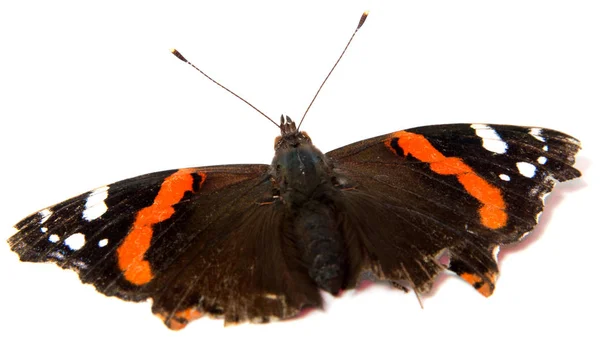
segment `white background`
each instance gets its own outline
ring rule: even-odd
[[[149,2],[102,1],[93,6],[85,1],[4,1],[0,6],[0,157],[2,162],[0,204],[0,341],[106,343],[131,339],[140,343],[182,341],[209,343],[216,342],[306,343],[327,341],[460,342],[568,341],[582,343],[598,340],[598,269],[596,248],[600,240],[597,205],[600,197],[598,165],[599,145],[597,119],[600,112],[600,13],[598,1],[410,1],[303,1],[293,6],[274,1]],[[172,56],[169,51],[173,46],[206,72],[276,119],[282,113],[298,119],[350,36],[362,12],[368,8],[372,13],[313,107],[303,127],[323,151],[387,132],[433,123],[474,122],[543,126],[561,130],[581,139],[584,148],[576,164],[585,177],[560,186],[547,200],[547,209],[536,232],[519,245],[501,252],[501,274],[495,294],[487,300],[457,277],[441,277],[432,296],[425,297],[422,311],[414,295],[377,287],[327,300],[326,309],[296,320],[267,325],[242,325],[223,329],[221,320],[200,319],[181,332],[170,332],[150,312],[150,304],[132,304],[98,294],[90,285],[81,286],[75,273],[47,264],[23,264],[4,242],[13,232],[12,225],[32,212],[98,186],[144,173],[180,167],[235,163],[270,163],[276,128],[248,107]]]

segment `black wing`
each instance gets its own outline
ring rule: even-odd
[[[407,280],[419,292],[427,292],[438,272],[447,267],[439,262],[442,255],[450,255],[450,268],[486,296],[492,295],[498,270],[496,256],[499,246],[517,241],[533,229],[542,210],[544,196],[551,191],[556,181],[563,181],[579,177],[581,172],[572,167],[575,155],[580,148],[578,140],[554,130],[501,125],[484,125],[456,124],[419,127],[365,140],[327,153],[334,163],[337,181],[344,192],[344,211],[342,225],[357,258],[351,263],[360,267],[358,271],[368,270],[385,280]]]
[[[274,318],[284,318],[296,315],[303,306],[320,306],[322,301],[316,288],[294,257],[295,247],[286,230],[280,200],[274,198],[267,165],[233,165],[167,171],[149,174],[115,183],[78,196],[31,215],[14,226],[20,231],[8,240],[10,245],[23,261],[41,262],[52,261],[62,267],[77,270],[82,282],[92,284],[102,293],[132,301],[154,300],[152,310],[172,329],[180,329],[190,321],[204,314],[225,318],[226,322],[251,321],[264,322]]]

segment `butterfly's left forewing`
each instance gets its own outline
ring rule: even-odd
[[[40,211],[22,220],[15,227],[20,231],[8,240],[11,247],[23,261],[41,262],[52,261],[62,267],[77,270],[82,282],[92,284],[102,293],[132,301],[153,300],[153,311],[172,329],[182,328],[190,321],[204,314],[225,318],[226,322],[251,321],[263,322],[296,314],[303,306],[321,306],[321,298],[317,290],[291,258],[295,248],[289,237],[279,199],[274,197],[267,165],[233,165],[175,170],[149,174],[105,186]]]
[[[132,301],[144,300],[149,296],[147,292],[134,284],[125,282],[118,264],[117,251],[122,245],[131,230],[139,211],[152,205],[165,179],[175,174],[178,170],[171,170],[144,175],[103,186],[44,209],[25,218],[14,226],[19,231],[9,239],[10,248],[17,253],[22,261],[37,262],[51,261],[62,267],[77,270],[83,283],[91,283],[102,293]]]
[[[419,292],[428,290],[437,273],[446,267],[439,263],[439,256],[447,254],[450,258],[449,269],[457,273],[484,295],[489,296],[493,291],[498,270],[496,256],[499,246],[517,241],[532,230],[543,207],[543,197],[551,191],[556,181],[564,181],[580,176],[579,171],[572,167],[575,155],[580,147],[576,139],[554,130],[501,125],[457,124],[429,126],[401,131],[359,142],[328,153],[335,167],[335,174],[343,194],[343,230],[358,242],[365,260],[363,269],[373,271],[381,278],[392,280],[408,280]]]

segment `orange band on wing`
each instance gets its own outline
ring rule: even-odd
[[[154,200],[153,204],[139,211],[136,216],[135,220],[130,231],[122,243],[117,250],[118,264],[121,271],[123,271],[125,279],[136,285],[142,285],[148,283],[153,277],[149,262],[145,260],[144,255],[150,246],[153,233],[153,225],[169,219],[175,212],[173,206],[179,202],[187,191],[193,191],[193,174],[196,171],[192,169],[182,169],[167,177],[162,183],[158,193]],[[202,177],[201,184],[205,179],[205,174],[199,173]]]
[[[434,172],[443,175],[454,175],[469,194],[479,201],[482,205],[479,210],[481,222],[485,227],[492,229],[497,229],[506,225],[508,217],[505,211],[505,203],[501,191],[486,181],[478,175],[465,163],[460,158],[454,157],[446,157],[440,152],[422,135],[403,131],[392,133],[392,139],[397,137],[399,146],[404,151],[404,155],[410,155],[419,160],[430,164],[430,169]],[[391,141],[386,143],[391,150],[397,152],[392,148]]]

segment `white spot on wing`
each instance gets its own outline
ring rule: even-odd
[[[42,224],[46,222],[52,214],[53,213],[51,210],[47,209],[44,209],[39,212],[40,217],[41,215],[42,217],[42,218],[39,223]]]
[[[83,270],[88,268],[88,266],[85,262],[79,261],[72,261],[72,264],[79,268]]]
[[[531,178],[535,176],[536,171],[536,167],[530,163],[526,162],[519,162],[516,164],[520,174],[526,177]]]
[[[482,124],[472,124],[471,128],[475,129],[476,135],[480,137],[483,141],[483,146],[486,150],[497,153],[502,154],[506,153],[508,147],[507,143],[503,141],[494,129],[489,126]]]
[[[55,243],[59,241],[60,239],[61,238],[57,235],[55,234],[51,234],[53,235],[50,235],[48,240],[53,243]]]
[[[84,246],[85,244],[85,236],[81,233],[75,233],[67,238],[64,242],[72,250],[78,250]]]
[[[52,252],[47,256],[57,259],[58,261],[62,261],[66,258],[65,257],[62,253],[55,251],[53,252]]]
[[[522,240],[528,236],[531,232],[524,232],[526,233],[522,234],[520,238],[518,239],[519,241]]]
[[[548,151],[549,150],[547,145],[545,145],[545,147],[544,145],[542,149],[545,151]]]
[[[495,262],[498,263],[498,255],[500,251],[500,246],[498,245],[493,248],[493,251],[492,251]]]
[[[108,186],[103,186],[92,191],[86,200],[85,209],[83,213],[83,218],[88,221],[91,221],[96,219],[103,215],[106,211],[107,207],[104,201],[108,196]]]
[[[511,180],[510,176],[509,176],[505,174],[501,174],[500,173],[499,178],[505,181],[509,181]]]
[[[545,142],[546,140],[545,138],[541,136],[542,129],[540,128],[531,128],[529,132],[529,134],[535,138],[540,141]]]
[[[99,241],[98,244],[99,247],[105,247],[108,243],[108,239],[103,239]]]
[[[537,197],[540,191],[541,186],[539,185],[537,185],[533,187],[529,190],[529,196],[532,197]]]
[[[48,228],[46,227],[41,227],[40,230],[42,233],[46,233],[48,230]]]
[[[542,165],[546,163],[547,162],[547,158],[543,156],[540,156],[537,160],[539,164],[543,164]]]

